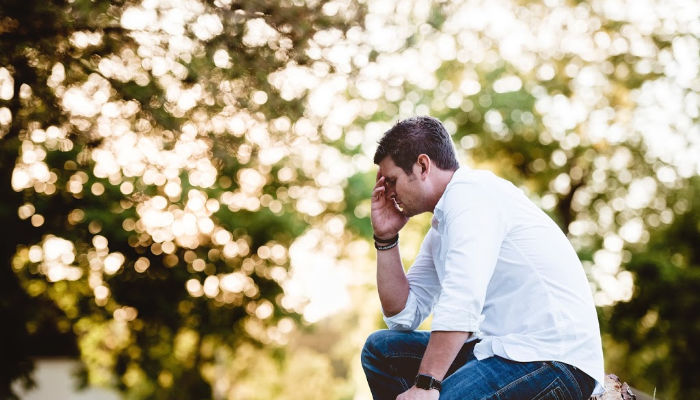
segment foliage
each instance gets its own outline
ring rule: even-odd
[[[700,304],[697,294],[700,289],[700,251],[697,246],[700,240],[700,179],[694,177],[688,187],[676,194],[678,201],[689,203],[689,209],[679,213],[671,224],[654,232],[647,245],[636,249],[626,268],[635,276],[635,290],[629,302],[619,303],[604,313],[611,346],[621,347],[618,357],[607,359],[617,369],[633,377],[636,386],[650,393],[655,391],[660,398],[695,397],[700,395],[700,391],[695,383],[697,372],[700,368],[697,357],[691,356],[700,352],[700,343],[697,335],[688,334],[699,330],[696,312]]]
[[[299,320],[299,305],[285,300],[281,285],[289,267],[288,247],[296,237],[325,218],[336,198],[318,199],[313,154],[300,155],[299,149],[312,150],[321,143],[312,125],[304,122],[303,91],[282,97],[271,76],[283,82],[285,69],[324,64],[308,55],[316,34],[328,30],[344,32],[363,11],[351,3],[342,14],[324,12],[324,3],[199,1],[178,2],[76,1],[6,1],[0,7],[0,70],[1,76],[0,177],[3,222],[10,235],[2,244],[3,317],[11,328],[2,357],[3,399],[13,379],[21,378],[30,383],[30,355],[40,353],[36,341],[56,328],[66,344],[52,346],[57,354],[80,355],[86,367],[85,383],[113,386],[132,398],[225,398],[226,392],[211,392],[218,378],[211,370],[224,362],[221,357],[246,343],[273,344]]]

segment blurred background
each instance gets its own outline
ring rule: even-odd
[[[427,114],[441,119],[453,137],[463,165],[491,170],[519,186],[562,227],[578,251],[592,288],[603,333],[606,371],[659,398],[700,398],[700,164],[700,4],[695,0],[546,0],[542,1],[196,0],[4,0],[0,6],[0,240],[1,398],[59,398],[78,386],[88,389],[70,398],[183,399],[370,399],[358,357],[367,334],[383,326],[376,294],[368,200],[376,171],[371,159],[379,136],[400,118]],[[429,224],[429,215],[414,218],[402,233],[402,255],[408,267]]]

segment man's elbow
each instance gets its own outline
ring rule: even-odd
[[[388,318],[390,318],[400,313],[403,309],[404,308],[398,309],[399,308],[395,309],[392,308],[388,309],[383,309],[383,311],[384,315]]]
[[[408,303],[408,292],[405,297],[401,300],[395,298],[391,299],[385,299],[381,303],[384,316],[390,318],[402,312],[406,307]]]
[[[382,305],[382,310],[384,315],[388,318],[390,318],[402,312],[406,307],[406,301],[405,301],[401,303],[395,302],[394,304],[390,304]]]

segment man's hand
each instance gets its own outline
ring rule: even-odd
[[[440,392],[434,389],[428,390],[420,389],[414,386],[407,391],[397,396],[396,400],[435,400],[439,399]]]
[[[408,220],[406,216],[400,212],[393,198],[388,198],[385,178],[378,171],[377,180],[372,194],[371,205],[371,220],[375,235],[381,238],[390,238],[394,236],[401,230]]]

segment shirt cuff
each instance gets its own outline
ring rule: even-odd
[[[386,316],[383,310],[382,311],[384,320],[390,330],[399,330],[406,331],[415,330],[421,323],[417,315],[418,304],[416,296],[410,289],[409,292],[404,309],[400,312],[390,317]]]

